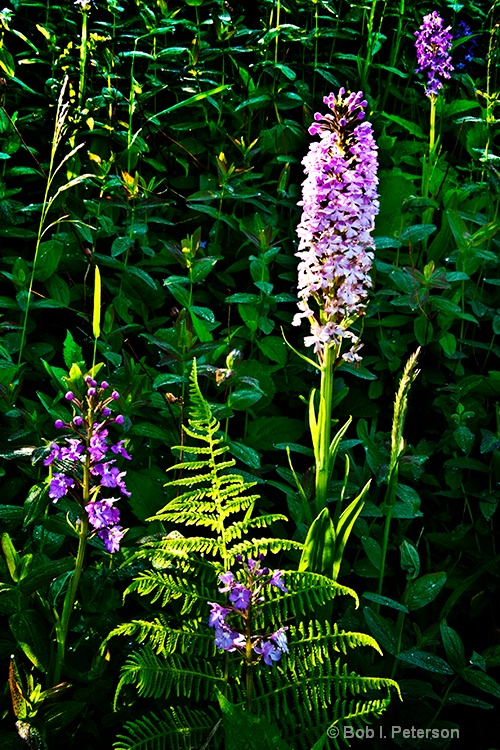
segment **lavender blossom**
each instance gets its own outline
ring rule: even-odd
[[[98,533],[99,538],[103,541],[105,548],[110,554],[118,551],[121,540],[125,533],[122,527],[118,526],[112,526],[112,527],[100,529]]]
[[[451,27],[444,28],[444,21],[436,11],[425,16],[419,30],[414,33],[416,37],[416,46],[418,67],[416,69],[416,73],[426,73],[428,79],[425,94],[429,97],[436,97],[443,86],[443,79],[449,79],[454,69],[452,64],[450,52],[452,45]]]
[[[112,505],[119,500],[117,498],[109,498],[91,502],[86,505],[85,508],[89,517],[89,523],[96,529],[101,529],[110,527],[118,524],[120,519],[120,511]]]
[[[86,511],[92,532],[102,540],[107,551],[112,553],[117,551],[125,532],[119,524],[120,512],[114,505],[119,498],[97,497],[106,489],[118,489],[123,495],[130,496],[124,481],[126,473],[115,466],[117,458],[110,458],[110,453],[131,460],[125,446],[125,439],[111,445],[108,438],[107,425],[111,423],[123,423],[123,418],[113,417],[109,405],[121,397],[116,390],[108,396],[104,395],[109,385],[105,380],[99,385],[88,375],[85,379],[87,390],[85,398],[81,400],[70,390],[65,397],[77,412],[67,424],[58,419],[54,426],[60,429],[64,427],[73,431],[78,437],[66,437],[64,446],[51,442],[49,452],[43,463],[47,466],[54,464],[56,471],[50,476],[49,497],[55,502],[72,490],[75,498],[79,498]],[[91,486],[84,491],[82,472],[89,477]],[[58,470],[64,467],[65,474]]]
[[[69,489],[75,486],[75,481],[70,477],[68,477],[61,473],[54,473],[50,482],[49,491],[49,497],[55,502],[67,494]]]
[[[265,555],[259,554],[257,559],[249,558],[245,564],[241,555],[236,555],[236,561],[242,565],[245,576],[245,584],[238,581],[231,570],[219,575],[219,580],[224,586],[219,588],[219,592],[228,593],[231,606],[223,606],[214,602],[207,602],[211,608],[207,624],[215,629],[215,645],[220,649],[231,652],[238,651],[248,660],[247,643],[252,645],[251,653],[270,667],[280,659],[283,653],[289,653],[286,634],[287,627],[283,627],[269,635],[256,635],[251,632],[252,610],[264,601],[263,591],[268,587],[275,586],[286,592],[287,590],[282,580],[282,570],[271,573],[268,568],[261,565]],[[234,623],[235,619],[239,620],[239,625]],[[227,621],[231,618],[231,624]]]
[[[260,644],[254,647],[255,652],[262,655],[264,663],[272,667],[281,657],[282,651],[278,648],[270,641],[262,640]]]
[[[337,97],[333,93],[323,99],[333,114],[316,113],[309,131],[311,135],[320,135],[320,140],[312,143],[303,163],[307,177],[303,184],[302,217],[296,231],[300,239],[297,255],[300,259],[298,270],[299,313],[294,316],[293,325],[300,325],[302,317],[308,318],[312,334],[305,339],[306,346],[314,345],[314,351],[321,354],[328,345],[340,346],[343,339],[348,339],[354,348],[350,358],[359,361],[357,336],[347,330],[353,319],[363,313],[365,299],[372,283],[369,274],[372,265],[374,244],[371,235],[379,208],[377,189],[377,148],[370,123],[363,121],[367,104],[361,92],[346,95],[345,89],[341,88]],[[317,303],[320,312],[315,312],[310,306],[312,299]]]

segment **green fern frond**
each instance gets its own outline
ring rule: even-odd
[[[134,685],[140,697],[158,699],[166,699],[172,692],[186,700],[192,699],[195,701],[206,700],[212,696],[215,687],[227,690],[226,681],[216,673],[209,660],[203,660],[187,655],[171,654],[161,659],[149,647],[144,647],[130,655],[123,666],[115,697],[115,711],[120,693],[126,685]]]
[[[392,687],[396,690],[401,700],[402,698],[399,686],[397,682],[389,678],[379,677],[363,677],[358,675],[354,672],[348,673],[345,662],[340,670],[340,660],[337,660],[335,666],[338,687],[341,697],[345,698],[348,690],[352,694],[357,694],[370,692]]]
[[[128,586],[126,594],[134,592],[149,597],[152,604],[159,602],[163,608],[169,602],[180,598],[184,599],[183,611],[189,612],[198,600],[205,602],[210,598],[210,593],[204,590],[199,581],[190,580],[186,577],[181,577],[175,573],[167,573],[153,570],[143,572]]]
[[[356,592],[348,587],[340,585],[324,575],[308,572],[284,571],[282,578],[288,591],[286,594],[279,591],[270,591],[266,601],[259,607],[266,619],[271,617],[274,610],[278,608],[283,621],[292,618],[300,618],[333,600],[340,595],[346,595],[352,597],[358,607],[359,601]],[[279,598],[279,608],[276,603]]]
[[[198,747],[220,722],[214,709],[208,707],[203,711],[185,707],[181,708],[171,709],[169,714],[165,710],[160,716],[152,713],[139,719],[125,723],[123,730],[126,734],[120,734],[113,746],[114,750],[183,750],[187,747]]]
[[[336,622],[332,628],[328,622],[322,624],[317,621],[310,621],[306,624],[302,622],[290,628],[290,641],[294,644],[288,660],[293,669],[293,659],[306,659],[304,651],[320,652],[326,659],[330,649],[347,655],[349,649],[366,646],[376,649],[382,656],[382,651],[376,640],[371,636],[364,633],[340,631]]]
[[[265,528],[269,526],[273,523],[280,520],[287,521],[286,517],[280,514],[266,514],[268,515],[259,516],[238,522],[233,523],[226,532],[226,542],[232,541],[234,539],[240,539],[245,534],[254,529]]]
[[[170,628],[164,616],[160,615],[151,620],[134,620],[116,627],[107,637],[104,644],[111,638],[117,636],[133,636],[140,645],[148,645],[156,655],[167,655],[175,652],[184,653],[190,652],[198,654],[202,658],[214,657],[216,650],[212,633],[204,623],[201,631],[194,630],[198,623],[190,621],[186,624],[189,629],[183,630]]]

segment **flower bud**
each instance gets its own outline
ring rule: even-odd
[[[111,395],[112,399],[117,400],[120,398],[120,394],[116,391],[113,391]]]
[[[57,419],[56,421],[55,419],[54,425],[56,429],[60,429],[64,428],[65,424],[64,423],[61,419]]]
[[[120,414],[116,416],[115,420],[114,420],[116,424],[121,425],[123,425],[124,421],[124,416],[121,414]]]
[[[72,391],[68,391],[65,395],[65,399],[69,401],[71,401],[74,399],[74,395]]]
[[[83,423],[83,419],[82,417],[77,415],[73,419],[73,425],[76,427],[80,427]]]

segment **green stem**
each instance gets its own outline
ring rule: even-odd
[[[63,609],[61,617],[56,623],[57,653],[53,677],[53,684],[57,685],[60,681],[65,658],[67,634],[69,629],[70,619],[74,609],[78,588],[82,574],[88,533],[88,515],[84,509],[90,499],[90,455],[88,451],[92,432],[89,428],[86,441],[85,461],[83,465],[82,498],[83,509],[78,530],[78,547],[75,565],[64,600]],[[88,424],[93,425],[93,409],[89,407],[88,416]]]
[[[87,53],[88,43],[88,35],[87,12],[83,10],[82,17],[82,27],[80,51],[80,67],[79,88],[78,103],[80,110],[82,107],[85,88],[85,73]]]
[[[87,539],[88,525],[88,518],[86,513],[84,513],[80,523],[78,548],[75,566],[64,601],[62,616],[56,625],[57,643],[57,654],[56,663],[53,676],[53,684],[57,685],[60,681],[62,670],[64,663],[66,647],[66,642],[70,618],[73,611],[77,592],[83,569],[83,565]]]
[[[396,495],[396,489],[398,481],[398,465],[396,465],[391,473],[384,503],[386,510],[386,516],[384,526],[380,565],[379,577],[377,593],[381,596],[383,589],[383,582],[385,571],[386,558],[389,541],[390,529],[393,511]],[[380,605],[377,603],[377,612],[379,611]]]
[[[330,462],[331,424],[332,416],[333,380],[334,366],[338,347],[326,344],[321,371],[320,400],[318,418],[318,431],[317,435],[318,445],[317,455],[319,463],[316,467],[315,488],[315,516],[327,505],[328,487],[332,470]]]

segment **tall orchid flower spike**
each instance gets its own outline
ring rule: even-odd
[[[359,361],[359,340],[348,328],[353,319],[362,314],[371,281],[369,274],[372,265],[374,244],[371,235],[379,208],[377,189],[377,148],[370,123],[364,120],[367,103],[361,92],[347,94],[342,87],[337,97],[332,93],[323,99],[331,112],[326,114],[316,113],[309,131],[311,135],[319,135],[320,140],[312,143],[303,163],[307,177],[303,184],[302,217],[297,229],[300,240],[297,255],[300,259],[298,270],[299,311],[292,322],[299,326],[303,317],[310,322],[310,335],[305,340],[306,347],[312,344],[321,361],[325,348],[329,345],[339,347],[346,338],[352,346],[343,357],[349,361]]]
[[[424,17],[419,30],[415,32],[418,67],[416,69],[416,73],[427,73],[427,85],[425,91],[426,96],[435,98],[443,87],[443,80],[449,79],[454,69],[450,53],[452,41],[451,27],[444,28],[444,21],[438,13],[434,11]]]

